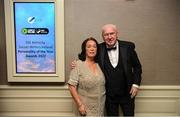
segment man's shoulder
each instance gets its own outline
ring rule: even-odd
[[[98,45],[100,48],[105,47],[105,42],[103,42]]]
[[[134,45],[134,42],[121,40],[118,40],[120,44],[129,45]]]
[[[105,42],[103,42],[101,43],[97,44],[100,46],[105,45]]]
[[[120,44],[120,46],[127,46],[130,47],[128,46],[133,47],[135,46],[134,42],[121,40],[118,40]]]

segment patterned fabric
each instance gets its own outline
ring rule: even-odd
[[[105,95],[105,79],[103,74],[98,64],[97,63],[98,73],[96,76],[83,61],[78,61],[77,63],[77,67],[72,70],[70,74],[70,77],[68,83],[69,84],[77,86],[78,94],[79,94],[82,101],[85,105],[87,110],[87,116],[103,116],[104,114]]]

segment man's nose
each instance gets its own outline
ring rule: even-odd
[[[108,38],[111,38],[112,37],[111,34],[108,34]]]

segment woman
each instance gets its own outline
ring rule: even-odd
[[[104,76],[98,64],[96,63],[97,61],[98,44],[96,40],[94,38],[90,37],[91,38],[88,38],[82,43],[81,48],[81,52],[79,55],[79,59],[75,68],[73,69],[72,70],[70,74],[70,78],[68,82],[69,89],[72,96],[74,100],[75,101],[80,115],[85,116],[103,116],[104,114],[105,93],[105,81]]]

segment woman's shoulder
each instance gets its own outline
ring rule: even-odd
[[[74,66],[71,70],[72,73],[74,73],[78,72],[78,74],[81,68],[82,70],[82,67],[83,61],[79,60],[77,60],[73,63],[74,65]]]
[[[85,62],[81,60],[77,60],[77,66],[82,66],[84,63]]]

